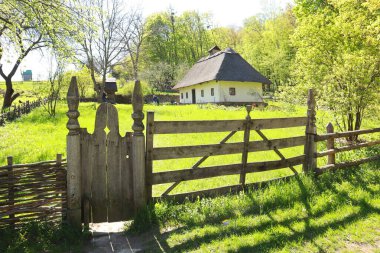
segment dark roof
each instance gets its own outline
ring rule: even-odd
[[[176,89],[202,83],[213,80],[222,81],[257,82],[267,84],[271,84],[271,81],[261,74],[237,53],[232,48],[227,48],[227,49],[206,57],[201,58],[188,72],[182,80],[172,88]]]

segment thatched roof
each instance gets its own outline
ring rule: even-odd
[[[267,84],[271,84],[271,81],[262,75],[237,53],[232,48],[227,48],[226,50],[218,52],[212,55],[202,58],[192,67],[181,81],[172,88],[176,89],[202,83],[213,80],[222,81],[257,82]]]

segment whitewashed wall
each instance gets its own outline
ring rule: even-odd
[[[196,103],[209,103],[232,102],[262,102],[261,98],[262,94],[262,83],[246,82],[209,81],[205,83],[182,88],[180,90],[180,104],[192,104],[192,89],[195,89],[196,93]],[[236,95],[234,96],[229,95],[229,88],[235,88]],[[211,96],[211,88],[214,88],[214,96]],[[201,96],[201,90],[205,91],[204,92],[204,97]],[[188,93],[188,97],[186,99],[186,93]]]

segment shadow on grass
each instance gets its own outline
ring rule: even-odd
[[[322,208],[313,212],[311,206],[310,194],[299,175],[295,179],[300,190],[301,194],[297,201],[303,205],[305,212],[295,216],[277,220],[270,212],[270,209],[263,212],[260,211],[260,215],[265,219],[256,225],[240,227],[234,226],[213,225],[216,229],[211,232],[205,233],[200,233],[172,247],[168,246],[168,241],[171,236],[183,234],[189,230],[201,227],[202,226],[187,226],[168,232],[160,234],[156,233],[155,238],[156,244],[160,246],[156,250],[168,252],[185,252],[198,249],[202,245],[224,240],[232,236],[247,236],[256,232],[270,233],[266,240],[260,241],[253,245],[242,245],[236,249],[240,252],[268,252],[285,246],[292,242],[296,243],[300,241],[308,242],[317,248],[319,252],[324,252],[324,249],[314,240],[318,237],[323,235],[329,230],[339,229],[359,220],[363,219],[373,214],[380,214],[380,209],[373,206],[365,200],[356,200],[350,197],[346,191],[340,190],[335,186],[334,182],[343,181],[340,176],[330,175],[336,180],[312,180],[316,188],[322,191],[328,190],[336,196],[338,204],[326,205]],[[343,175],[343,178],[355,179],[349,182],[353,187],[360,187],[365,191],[372,195],[379,194],[365,185],[367,184],[360,176],[360,170],[348,172],[349,175]],[[353,211],[349,213],[339,213],[339,206],[349,202]],[[243,215],[258,215],[257,204],[253,198],[251,200],[254,211],[247,212]],[[272,232],[273,227],[286,227],[291,233]],[[292,225],[297,222],[304,222],[304,229],[298,232]],[[324,217],[338,213],[338,217],[326,221]],[[286,203],[281,203],[277,208],[286,207]],[[287,208],[291,211],[290,203],[287,203]],[[235,250],[229,252],[235,252]]]

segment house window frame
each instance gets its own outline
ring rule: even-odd
[[[201,90],[201,97],[204,97],[204,90]]]
[[[181,99],[183,99],[183,93],[181,93]]]
[[[229,95],[231,96],[235,96],[236,94],[236,88],[234,87],[230,87],[229,90]]]
[[[214,88],[211,88],[211,96],[214,96]]]

